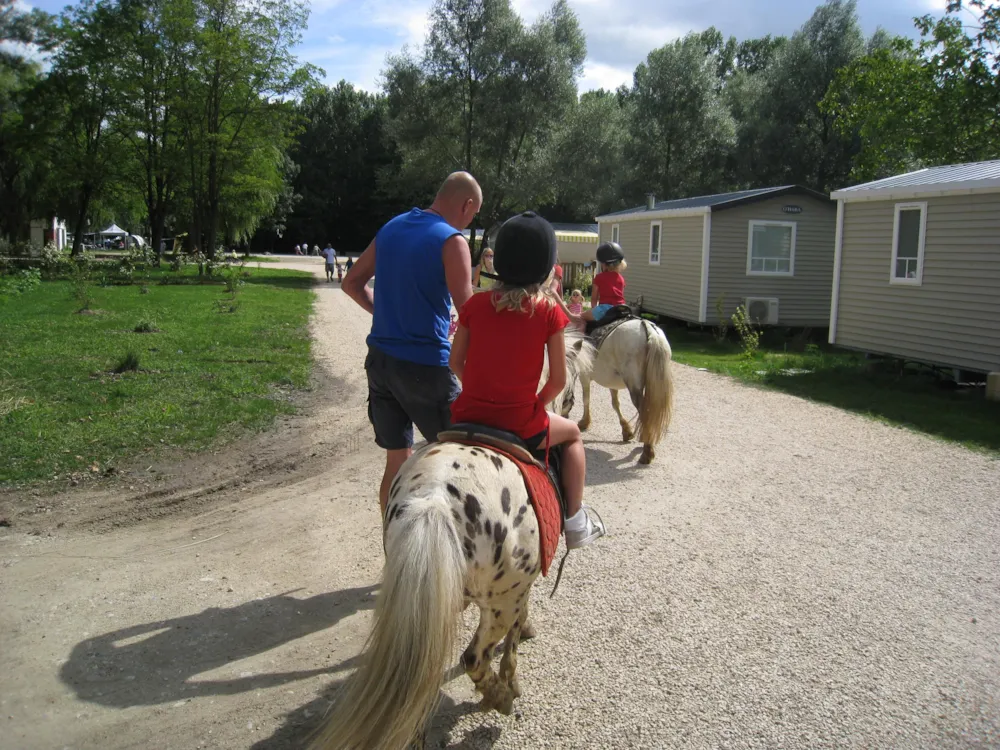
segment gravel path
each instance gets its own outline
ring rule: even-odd
[[[637,467],[638,446],[622,444],[606,390],[593,390],[594,425],[587,434],[588,498],[607,522],[610,536],[570,557],[558,594],[548,599],[555,575],[536,584],[531,603],[539,637],[523,645],[518,669],[524,694],[511,717],[475,713],[471,684],[464,674],[450,680],[428,746],[458,748],[988,748],[1000,746],[1000,462],[970,451],[789,396],[746,387],[719,376],[676,365],[678,390],[674,423],[652,467]],[[316,722],[365,637],[382,554],[375,498],[382,460],[366,432],[362,361],[368,320],[334,284],[321,288],[316,323],[319,397],[327,386],[337,401],[301,420],[302,433],[320,452],[310,467],[277,485],[243,486],[197,512],[98,535],[81,530],[36,538],[8,529],[0,539],[2,614],[0,714],[4,748],[293,748]]]

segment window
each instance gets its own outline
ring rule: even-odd
[[[920,285],[922,281],[922,271],[924,251],[926,222],[926,203],[901,203],[895,205],[893,233],[893,247],[890,283]]]
[[[797,223],[791,222],[751,220],[749,224],[748,256],[747,261],[747,275],[767,275],[790,276],[794,275],[794,263]]]
[[[620,232],[620,228],[619,224],[613,224],[611,231],[611,238],[613,242],[618,243],[620,242],[619,237]]]
[[[650,236],[649,261],[650,265],[660,265],[661,232],[662,228],[662,222],[656,221],[651,223]]]

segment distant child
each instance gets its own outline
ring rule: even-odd
[[[581,316],[584,311],[583,306],[584,298],[581,290],[575,289],[571,292],[570,302],[567,308],[572,316]],[[586,325],[582,320],[577,320],[572,322],[576,329],[583,332]]]
[[[594,277],[591,301],[591,309],[578,316],[571,316],[572,320],[600,321],[612,307],[626,304],[624,295],[625,283],[622,273],[628,267],[621,246],[616,242],[604,242],[597,248],[597,259],[601,267],[601,272]]]
[[[353,260],[349,255],[347,260],[346,267],[346,268],[348,272],[352,269],[353,265]]]
[[[549,446],[563,444],[562,477],[567,507],[564,529],[567,550],[586,546],[605,534],[604,524],[583,505],[586,458],[579,427],[574,421],[546,411],[545,406],[563,390],[567,376],[564,329],[569,320],[547,290],[552,278],[556,257],[556,239],[552,225],[530,210],[511,218],[502,225],[496,236],[494,266],[500,283],[492,290],[474,295],[460,308],[458,328],[451,348],[450,366],[462,383],[462,391],[451,407],[452,423],[473,422],[511,432],[522,438],[531,451],[546,459]],[[550,362],[548,379],[538,392],[546,351]]]

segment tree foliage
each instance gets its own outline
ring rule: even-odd
[[[899,37],[840,70],[821,106],[836,119],[840,132],[856,133],[862,145],[851,174],[855,180],[874,179],[912,168],[995,158],[1000,157],[1000,63],[997,59],[997,45],[1000,40],[1000,8],[975,0],[964,4],[958,1],[949,3],[945,16],[937,20],[927,15],[915,20],[922,37],[918,44]],[[960,16],[968,9],[979,12],[978,25],[968,29]]]

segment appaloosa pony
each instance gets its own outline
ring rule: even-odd
[[[481,708],[509,714],[520,691],[516,671],[520,630],[528,618],[529,590],[555,547],[542,558],[542,533],[551,543],[552,525],[541,526],[528,491],[526,476],[510,452],[488,445],[445,441],[422,446],[403,464],[391,487],[383,524],[385,559],[381,589],[376,603],[373,628],[361,656],[361,665],[335,700],[332,710],[310,745],[315,750],[395,750],[423,743],[423,731],[437,704],[445,670],[450,666],[458,633],[459,615],[473,601],[480,609],[479,627],[460,660],[482,697]],[[566,332],[568,377],[574,377],[579,366],[592,367],[593,348],[576,332]],[[502,639],[504,644],[499,674],[492,667],[493,652]],[[559,520],[554,537],[558,543]]]

